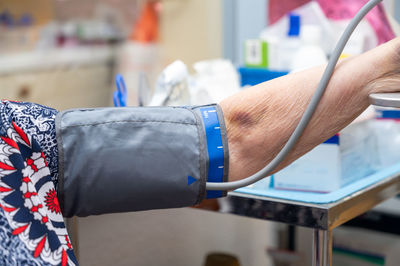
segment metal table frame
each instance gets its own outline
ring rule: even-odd
[[[389,177],[371,186],[357,192],[339,201],[327,204],[315,204],[267,197],[263,197],[247,194],[235,192],[228,193],[227,200],[230,206],[226,212],[238,215],[284,223],[291,225],[313,228],[313,251],[312,266],[332,266],[332,230],[346,222],[364,213],[380,203],[390,198],[394,197],[400,193],[400,173]],[[67,219],[67,228],[76,253],[76,257],[79,258],[78,249],[78,231],[76,217]]]
[[[332,266],[332,230],[346,222],[366,212],[375,206],[390,198],[394,197],[400,193],[400,173],[389,177],[371,186],[357,192],[336,202],[325,204],[316,204],[266,197],[256,196],[248,194],[235,192],[230,192],[227,197],[231,207],[228,213],[249,217],[285,223],[292,225],[313,228],[313,266]]]

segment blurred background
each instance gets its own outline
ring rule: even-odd
[[[114,106],[113,93],[116,89],[114,78],[117,73],[123,74],[127,89],[127,106],[133,106],[215,103],[230,95],[249,86],[295,71],[326,62],[335,42],[348,21],[365,1],[301,0],[158,0],[0,0],[0,97],[4,99],[35,102],[61,110],[72,108]],[[176,266],[199,265],[213,265],[206,258],[209,253],[218,252],[232,255],[243,265],[309,265],[311,234],[305,229],[294,229],[282,224],[189,208],[181,209],[107,215],[75,219],[70,230],[81,265],[172,265]],[[369,239],[366,235],[392,244],[359,251],[363,254],[380,253],[373,258],[357,257],[353,253],[337,252],[337,265],[387,265],[375,257],[393,256],[390,246],[400,243],[400,230],[395,226],[400,220],[400,201],[394,200],[353,221],[350,231],[337,232],[337,243],[346,243],[347,239]],[[400,1],[385,0],[384,5],[374,10],[358,29],[342,57],[357,55],[399,35]],[[223,206],[223,200],[203,207],[213,209]]]

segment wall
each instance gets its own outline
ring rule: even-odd
[[[253,0],[250,5],[248,1],[234,0],[224,0],[223,5],[223,12],[224,18],[223,22],[224,36],[223,46],[224,57],[232,60],[235,64],[240,65],[244,63],[243,55],[245,39],[256,39],[267,24],[267,12],[268,0]]]
[[[394,8],[394,15],[397,21],[400,23],[400,3],[398,0],[396,3],[395,1]]]
[[[183,0],[181,1],[163,1],[161,16],[161,44],[164,64],[168,64],[174,60],[179,59],[183,60],[189,66],[197,61],[207,59],[218,58],[222,57],[222,0]]]
[[[33,1],[29,0],[0,0],[0,12],[6,11],[10,12],[14,16],[19,17],[24,14],[30,14],[34,18],[35,22],[39,24],[43,24],[47,23],[54,18],[54,12],[53,7],[52,0],[37,0]]]

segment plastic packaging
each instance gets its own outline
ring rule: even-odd
[[[320,65],[327,64],[327,58],[324,51],[321,47],[321,27],[314,25],[303,25],[300,36],[301,42],[301,46],[299,50],[295,53],[291,63],[291,70],[296,71]]]
[[[240,87],[239,76],[237,70],[229,60],[219,59],[212,60],[208,60],[196,62],[193,67],[196,72],[193,76],[190,83],[190,89],[192,97],[192,104],[199,105],[213,103],[218,103],[227,97],[240,91]]]
[[[358,55],[375,47],[378,45],[378,40],[376,35],[373,29],[367,21],[362,21],[359,25],[355,30],[353,34],[350,38],[342,54],[353,56],[351,55]],[[334,41],[336,42],[339,38],[341,34],[346,26],[350,20],[341,20],[339,21],[332,21],[331,24],[334,31],[336,37]]]
[[[376,146],[375,139],[369,130],[369,125],[367,121],[350,125],[338,134],[324,143],[318,146],[285,168],[274,175],[273,187],[277,189],[281,189],[316,192],[325,193],[334,191],[348,184],[358,180],[375,172],[376,168],[374,151]]]
[[[267,42],[257,39],[253,39],[255,40],[246,40],[245,43],[245,66],[249,67],[262,68],[267,68],[268,66],[268,46]]]
[[[376,160],[375,162],[376,168],[381,169],[395,164],[400,162],[400,110],[377,110],[377,118],[369,123],[370,129],[376,140],[376,147],[375,152],[376,156]]]
[[[291,70],[291,66],[293,58],[299,48],[301,44],[299,36],[300,36],[300,25],[301,23],[300,16],[293,13],[289,15],[289,30],[286,37],[280,41],[279,50],[278,69],[283,70]]]
[[[297,8],[291,11],[301,17],[301,25],[317,25],[321,27],[322,31],[322,40],[321,45],[326,55],[327,54],[331,53],[333,49],[337,39],[337,34],[332,27],[331,22],[325,15],[323,11],[317,2],[312,1]],[[289,20],[286,15],[273,24],[268,26],[268,27],[260,33],[260,38],[268,42],[269,45],[271,40],[273,44],[276,43],[276,39],[280,40],[285,37],[289,23]]]
[[[165,68],[158,78],[156,84],[154,94],[149,105],[152,106],[170,106],[187,105],[191,104],[188,83],[189,74],[186,65],[181,61],[177,60]]]

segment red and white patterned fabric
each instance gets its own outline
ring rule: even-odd
[[[38,142],[31,136],[25,133],[13,120],[3,121],[0,133],[0,206],[2,210],[0,217],[1,230],[8,234],[0,234],[0,253],[2,260],[8,264],[29,265],[77,265],[68,234],[65,227],[55,188],[45,156]],[[11,250],[11,246],[7,247],[7,243],[17,242],[16,237],[22,245],[18,245],[19,250]],[[1,220],[8,221],[2,225]]]

